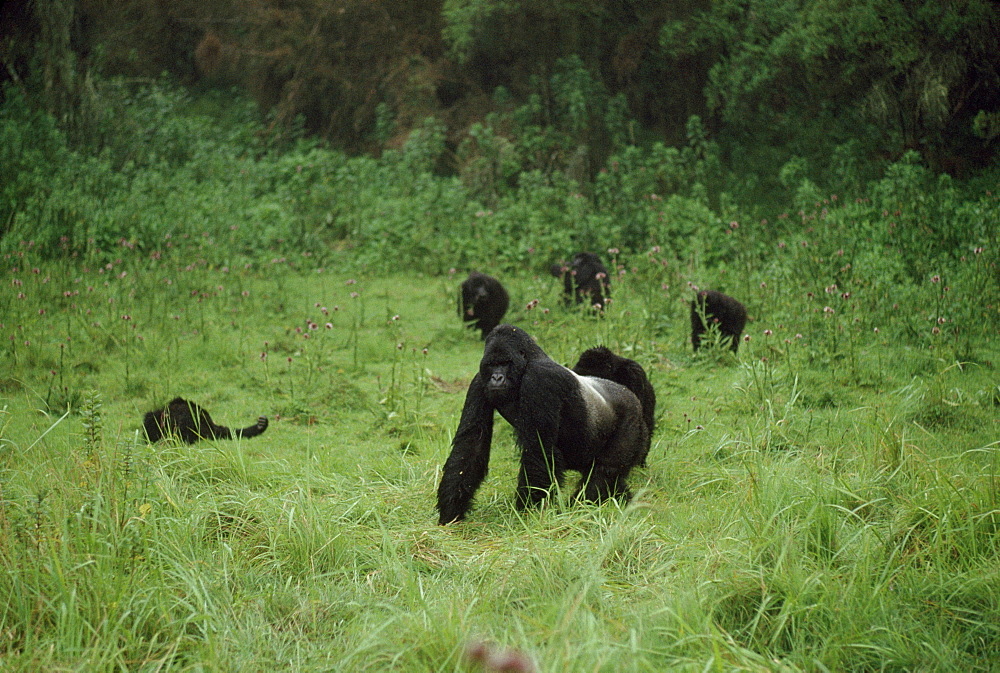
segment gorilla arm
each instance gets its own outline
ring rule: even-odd
[[[443,475],[438,490],[438,509],[440,513],[439,523],[443,525],[462,519],[469,508],[474,494],[487,474],[493,430],[494,407],[487,401],[481,376],[477,373],[468,390],[458,429],[453,439],[451,452],[443,469]]]

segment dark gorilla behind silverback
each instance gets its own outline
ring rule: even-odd
[[[607,379],[624,386],[633,392],[641,403],[643,418],[651,438],[654,428],[654,420],[656,400],[654,390],[642,366],[635,361],[618,355],[603,346],[589,349],[582,354],[573,369],[577,374]],[[645,466],[647,457],[643,455],[640,465]]]

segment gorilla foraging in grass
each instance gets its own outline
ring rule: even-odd
[[[484,340],[488,333],[501,322],[509,306],[509,294],[497,279],[489,275],[473,271],[461,285],[458,306],[459,316],[468,326],[481,330],[481,336]]]
[[[610,297],[610,279],[607,269],[596,254],[585,252],[575,254],[570,265],[555,264],[550,267],[550,272],[553,276],[563,279],[564,287],[564,297],[568,303],[570,298],[574,298],[577,304],[588,301],[590,306],[598,306],[602,311],[605,304],[605,297]],[[572,284],[575,278],[576,288]]]
[[[717,325],[723,343],[729,340],[729,347],[733,353],[737,352],[741,335],[747,320],[747,313],[744,305],[734,298],[714,290],[706,290],[698,293],[696,299],[692,300],[690,313],[692,330],[691,337],[694,350],[699,350],[702,336],[708,328],[702,318],[710,324]]]
[[[582,473],[581,487],[586,498],[597,502],[616,495],[627,500],[631,495],[625,480],[632,468],[642,463],[649,449],[650,437],[639,398],[625,386],[603,378],[583,376],[551,360],[524,330],[510,325],[500,325],[488,334],[479,371],[470,384],[461,417],[438,489],[439,524],[446,524],[463,519],[480,484],[487,475],[495,410],[513,426],[521,455],[515,503],[519,510],[543,501],[555,483],[562,485],[566,469]]]
[[[164,407],[145,414],[143,424],[146,435],[150,443],[154,443],[167,436],[176,436],[189,445],[203,439],[218,439],[249,438],[258,436],[268,428],[268,418],[260,415],[255,425],[235,430],[215,424],[207,410],[192,402],[176,397]]]
[[[624,386],[634,393],[641,403],[644,422],[651,438],[654,428],[654,419],[656,399],[654,391],[642,366],[633,360],[617,355],[607,348],[602,346],[589,349],[582,354],[572,371],[582,376],[596,377],[609,380]],[[645,454],[643,456],[639,466],[645,466]]]

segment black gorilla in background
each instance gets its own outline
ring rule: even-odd
[[[554,264],[549,268],[552,275],[563,280],[564,286],[564,296],[567,302],[573,297],[578,304],[586,300],[591,306],[596,305],[603,309],[605,302],[605,297],[610,297],[610,277],[606,268],[596,254],[585,252],[575,254],[569,266],[561,264]],[[574,278],[576,286],[573,286]]]
[[[458,306],[459,316],[468,326],[481,330],[481,336],[484,340],[487,334],[500,323],[509,306],[509,295],[500,282],[495,278],[486,274],[473,271],[461,285]]]
[[[589,349],[582,354],[573,369],[578,375],[597,377],[609,380],[624,386],[634,393],[641,403],[643,418],[651,438],[654,428],[654,418],[656,401],[655,392],[642,366],[633,360],[617,355],[607,348],[601,346]],[[640,465],[645,466],[647,457],[643,455]]]
[[[235,430],[214,424],[207,410],[194,403],[177,396],[164,407],[145,414],[143,425],[147,437],[150,443],[154,443],[169,435],[179,436],[185,443],[192,444],[201,439],[225,439],[254,437],[264,432],[268,426],[268,418],[260,415],[255,425]]]
[[[494,409],[513,426],[521,455],[516,498],[518,510],[543,500],[555,482],[562,485],[566,469],[582,473],[585,498],[598,501],[611,496],[631,497],[626,482],[630,470],[641,463],[648,451],[650,439],[640,400],[629,389],[610,380],[580,375],[552,361],[524,330],[510,325],[500,325],[488,334],[480,368],[469,387],[460,420],[438,490],[439,524],[446,524],[464,518],[475,493],[487,473],[493,431]]]
[[[744,305],[734,298],[714,290],[706,290],[698,293],[697,298],[691,301],[691,309],[692,343],[695,351],[699,350],[702,334],[706,333],[707,327],[701,316],[710,324],[716,324],[722,337],[723,342],[730,341],[729,346],[733,353],[737,352],[741,335],[747,320],[747,313]]]

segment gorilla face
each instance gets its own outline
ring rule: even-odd
[[[532,350],[526,346],[538,348],[525,332],[508,326],[502,326],[491,331],[487,338],[484,354],[480,364],[480,377],[485,386],[485,393],[488,400],[499,408],[518,393],[528,362],[528,353]]]

